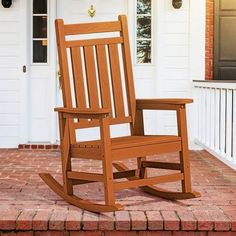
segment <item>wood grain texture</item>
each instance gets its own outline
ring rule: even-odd
[[[112,87],[114,100],[115,114],[116,117],[123,117],[125,116],[124,103],[122,87],[121,74],[120,69],[120,65],[118,51],[118,46],[114,44],[112,44],[108,46],[109,52],[110,65],[111,69]]]

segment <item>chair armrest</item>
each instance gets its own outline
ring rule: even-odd
[[[159,99],[137,99],[136,101],[136,105],[137,109],[141,110],[145,109],[152,110],[175,110],[177,109],[185,106],[185,104],[192,103],[193,101],[193,99],[181,99],[163,98]]]
[[[68,108],[58,107],[60,108],[55,108],[54,111],[55,111],[62,114],[63,118],[76,118],[93,119],[100,119],[100,118],[109,116],[110,112],[111,113],[110,109],[101,109],[93,110],[88,108],[83,109],[73,108]]]

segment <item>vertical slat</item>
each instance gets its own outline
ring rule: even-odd
[[[232,144],[232,90],[229,90],[229,88],[226,92],[227,99],[226,100],[226,158],[228,158],[231,162],[232,154],[231,150]]]
[[[82,67],[81,52],[79,47],[73,47],[75,48],[71,48],[72,65],[73,71],[73,76],[75,91],[76,100],[76,104],[78,108],[86,108],[86,98],[84,84],[83,72]]]
[[[119,59],[118,48],[117,44],[112,44],[108,46],[109,50],[110,67],[111,71],[112,83],[113,94],[115,111],[115,116],[117,117],[121,117],[125,116],[124,103],[122,87],[121,79],[120,64]]]
[[[226,93],[225,89],[221,89],[220,104],[220,151],[223,156],[225,156],[225,107],[226,109],[225,104],[226,101],[225,96]]]
[[[210,104],[210,148],[213,149],[214,149],[214,142],[215,130],[214,125],[215,127],[214,121],[215,123],[215,96],[214,89],[211,89],[210,92],[210,102],[209,100]]]
[[[236,163],[236,90],[233,90],[233,162]]]
[[[214,121],[215,127],[214,126],[215,132],[215,141],[214,139],[215,146],[214,144],[216,152],[219,152],[220,148],[219,143],[220,123],[220,91],[219,89],[215,89],[215,123]]]
[[[127,97],[128,101],[128,105],[129,113],[132,117],[133,125],[135,121],[136,104],[135,93],[132,67],[130,50],[129,37],[127,21],[126,17],[124,15],[120,15],[119,18],[121,25],[122,30],[121,33],[120,33],[124,40],[124,44],[122,46],[122,50],[124,62],[124,69],[126,84]]]
[[[202,94],[202,143],[205,144],[206,144],[206,90],[205,88],[201,88],[203,89]]]
[[[95,64],[94,51],[92,46],[86,46],[85,48],[84,46],[85,65],[86,69],[86,73],[88,88],[88,94],[90,106],[90,108],[94,108],[95,109],[99,108],[99,104],[98,89],[96,77],[96,71]]]
[[[112,108],[111,103],[110,87],[109,82],[108,70],[108,66],[106,54],[106,49],[105,45],[97,45],[96,48],[97,58],[98,70],[100,87],[101,93],[101,97],[102,107],[105,108]]]
[[[210,99],[211,101],[210,97],[210,93],[211,89],[207,88],[206,91],[206,114],[205,112],[206,116],[206,140],[205,144],[208,146],[210,146],[210,122],[211,124],[210,115],[211,108]]]
[[[198,89],[198,137],[199,141],[203,142],[202,141],[202,137],[203,135],[202,132],[202,113],[203,115],[202,110],[202,96],[203,90],[200,86]]]

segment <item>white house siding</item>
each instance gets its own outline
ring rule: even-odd
[[[157,22],[156,39],[157,43],[156,52],[156,74],[152,84],[155,88],[155,94],[159,97],[184,98],[182,97],[194,98],[192,83],[192,79],[204,79],[205,29],[205,0],[184,0],[181,9],[175,9],[172,7],[171,0],[163,0],[158,2],[157,10],[158,14],[156,17]],[[169,111],[166,111],[157,113],[157,121],[159,124],[157,127],[157,131],[168,134],[173,133],[173,134],[177,133],[177,125],[175,112]],[[194,114],[194,104],[187,105],[189,129],[190,143],[193,144]]]
[[[163,14],[161,18],[159,16],[159,28],[160,36],[161,45],[157,48],[159,56],[158,77],[158,81],[157,83],[159,95],[161,97],[191,97],[190,90],[191,92],[191,81],[189,77],[189,53],[190,49],[189,44],[189,30],[190,20],[189,16],[190,10],[190,0],[184,0],[181,9],[174,9],[172,6],[171,1],[164,1],[160,6],[163,10]],[[176,121],[176,117],[175,112],[169,111],[160,112],[160,121],[161,125],[160,129],[162,133],[171,133],[175,134],[177,131]]]
[[[19,74],[21,53],[20,40],[20,0],[17,1],[13,1],[13,6],[9,9],[4,9],[0,4],[0,147],[16,147],[19,141],[19,106],[20,102],[19,95],[20,94],[19,87]]]

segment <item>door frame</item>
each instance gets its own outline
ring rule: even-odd
[[[31,50],[30,46],[31,34],[30,36],[31,30],[30,31],[31,23],[31,4],[27,4],[27,1],[21,0],[21,61],[21,74],[19,79],[20,87],[20,92],[19,115],[19,144],[29,143],[30,122],[29,99],[30,99],[29,86],[30,80]],[[56,143],[56,115],[53,109],[56,103],[56,88],[57,80],[56,82],[57,68],[57,58],[55,38],[55,32],[54,21],[56,17],[56,0],[48,0],[49,2],[49,52],[49,61],[50,71],[49,80],[50,80],[48,84],[50,93],[49,98],[50,96],[49,106],[52,108],[50,114],[50,143]],[[23,73],[23,68],[24,64],[26,67],[26,71],[27,72]]]

